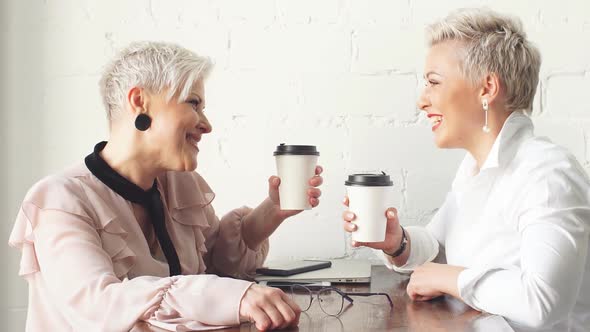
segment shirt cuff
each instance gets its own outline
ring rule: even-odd
[[[211,275],[196,275],[194,276],[183,276],[177,279],[164,297],[159,309],[155,312],[154,317],[157,321],[168,323],[186,323],[193,321],[208,325],[219,326],[240,325],[239,313],[240,303],[245,293],[251,287],[252,282],[228,278],[223,278]]]
[[[467,268],[460,272],[457,281],[457,286],[459,294],[462,300],[471,306],[472,306],[473,291],[476,283],[483,274],[480,270],[473,268]]]
[[[409,258],[403,266],[397,266],[391,263],[388,255],[379,250],[379,255],[382,259],[387,267],[401,273],[410,273],[417,267],[427,262],[434,260],[438,254],[439,250],[439,245],[437,240],[430,234],[428,230],[423,227],[415,226],[408,226],[404,228],[411,241]]]

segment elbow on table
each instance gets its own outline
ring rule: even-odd
[[[537,329],[551,326],[555,319],[554,320],[550,311],[535,309],[531,308],[525,317],[520,317],[522,318],[516,321],[517,324],[524,327],[533,329]]]
[[[532,295],[528,302],[529,303],[528,308],[525,309],[522,316],[515,322],[525,327],[535,329],[544,328],[552,327],[555,323],[567,318],[573,304],[568,302],[564,296],[553,289],[546,290],[542,292],[538,291],[533,295]]]

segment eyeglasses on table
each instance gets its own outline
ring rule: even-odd
[[[303,285],[291,285],[291,286],[285,290],[294,302],[298,304],[303,312],[307,311],[311,307],[315,294],[315,297],[322,311],[329,316],[338,316],[343,312],[345,300],[351,306],[355,300],[351,297],[358,296],[366,297],[371,296],[385,296],[390,307],[393,308],[393,303],[389,295],[385,293],[376,292],[358,293],[348,293],[334,287],[326,287],[313,290]]]

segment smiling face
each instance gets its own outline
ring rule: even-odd
[[[424,70],[426,83],[423,91],[418,100],[418,107],[426,113],[431,122],[436,145],[441,148],[468,148],[481,133],[484,120],[484,114],[481,102],[481,89],[475,86],[465,78],[461,70],[461,64],[463,45],[456,41],[446,41],[433,45],[430,49],[427,56]]]
[[[157,163],[161,169],[179,171],[193,171],[197,168],[198,143],[201,139],[203,134],[209,133],[212,129],[211,125],[203,112],[205,105],[203,80],[199,80],[193,87],[186,100],[178,102],[177,97],[173,97],[170,101],[166,103],[165,92],[150,97],[150,115],[152,119],[152,124],[149,130],[152,155],[156,155]]]

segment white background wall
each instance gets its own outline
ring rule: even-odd
[[[441,203],[463,151],[438,151],[434,146],[428,123],[417,111],[415,101],[421,86],[420,79],[424,53],[423,26],[457,7],[484,5],[520,16],[531,39],[537,43],[543,54],[541,81],[535,104],[536,131],[570,148],[588,170],[589,166],[590,110],[590,0],[534,1],[316,0],[205,1],[157,0],[104,1],[76,0],[0,0],[0,60],[1,238],[6,243],[20,202],[28,188],[42,176],[81,161],[97,141],[107,139],[106,123],[96,86],[101,68],[117,49],[136,39],[173,41],[216,59],[217,67],[207,86],[207,111],[215,130],[203,140],[198,168],[219,195],[214,203],[219,215],[241,205],[255,205],[267,195],[266,178],[274,172],[273,148],[280,142],[317,145],[321,153],[320,162],[325,168],[321,207],[288,220],[271,239],[271,257],[371,257],[365,250],[352,250],[341,227],[343,184],[347,173],[384,170],[393,176],[397,195],[393,205],[398,207],[404,224],[424,224]],[[23,330],[27,301],[26,283],[17,276],[19,254],[4,244],[2,251],[2,330]]]

